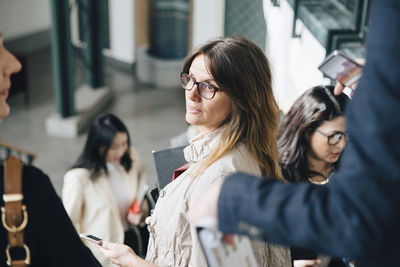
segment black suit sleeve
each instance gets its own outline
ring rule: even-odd
[[[371,13],[371,26],[367,43],[367,60],[360,83],[348,110],[347,125],[350,139],[341,161],[341,166],[327,186],[320,187],[309,184],[286,185],[267,179],[261,179],[241,174],[234,175],[226,180],[221,190],[218,205],[220,229],[225,232],[244,233],[282,244],[312,248],[331,255],[361,257],[391,254],[396,248],[399,252],[400,235],[397,229],[400,224],[400,91],[400,0],[378,0],[372,2]]]

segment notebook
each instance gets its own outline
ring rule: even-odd
[[[172,181],[173,171],[187,163],[184,157],[183,149],[187,146],[182,146],[178,147],[172,148],[156,151],[152,151],[153,157],[154,162],[156,170],[158,187],[159,190],[163,188]]]

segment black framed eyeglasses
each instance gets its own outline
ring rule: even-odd
[[[215,95],[215,93],[220,89],[206,82],[195,82],[197,81],[193,77],[188,74],[184,73],[181,73],[181,85],[185,90],[190,91],[193,89],[194,85],[197,85],[197,91],[201,97],[206,99],[208,100],[212,99]]]
[[[347,133],[339,131],[337,131],[330,135],[328,135],[318,130],[315,131],[319,133],[328,139],[328,145],[333,146],[339,143],[342,137],[344,137],[346,142],[348,141]]]

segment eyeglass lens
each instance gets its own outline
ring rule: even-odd
[[[211,99],[214,97],[216,90],[213,86],[208,83],[204,82],[195,82],[194,78],[187,74],[181,74],[181,83],[182,87],[186,90],[190,90],[194,87],[195,83],[197,85],[197,89],[200,96],[206,99]]]
[[[337,132],[339,133],[336,133],[332,135],[328,136],[328,141],[329,145],[335,145],[340,142],[340,141],[342,137],[343,136],[344,136],[346,141],[347,141],[345,134],[341,132]]]

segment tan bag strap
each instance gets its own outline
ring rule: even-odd
[[[8,231],[8,245],[6,249],[7,261],[7,266],[20,267],[30,265],[30,252],[28,246],[24,242],[24,230],[28,222],[28,216],[26,206],[22,204],[23,197],[22,190],[22,162],[16,156],[11,156],[5,161],[4,168],[4,191],[3,198],[5,205],[1,209],[2,215],[1,213],[3,227]],[[25,250],[26,257],[25,259],[13,260],[10,251],[17,246]]]

